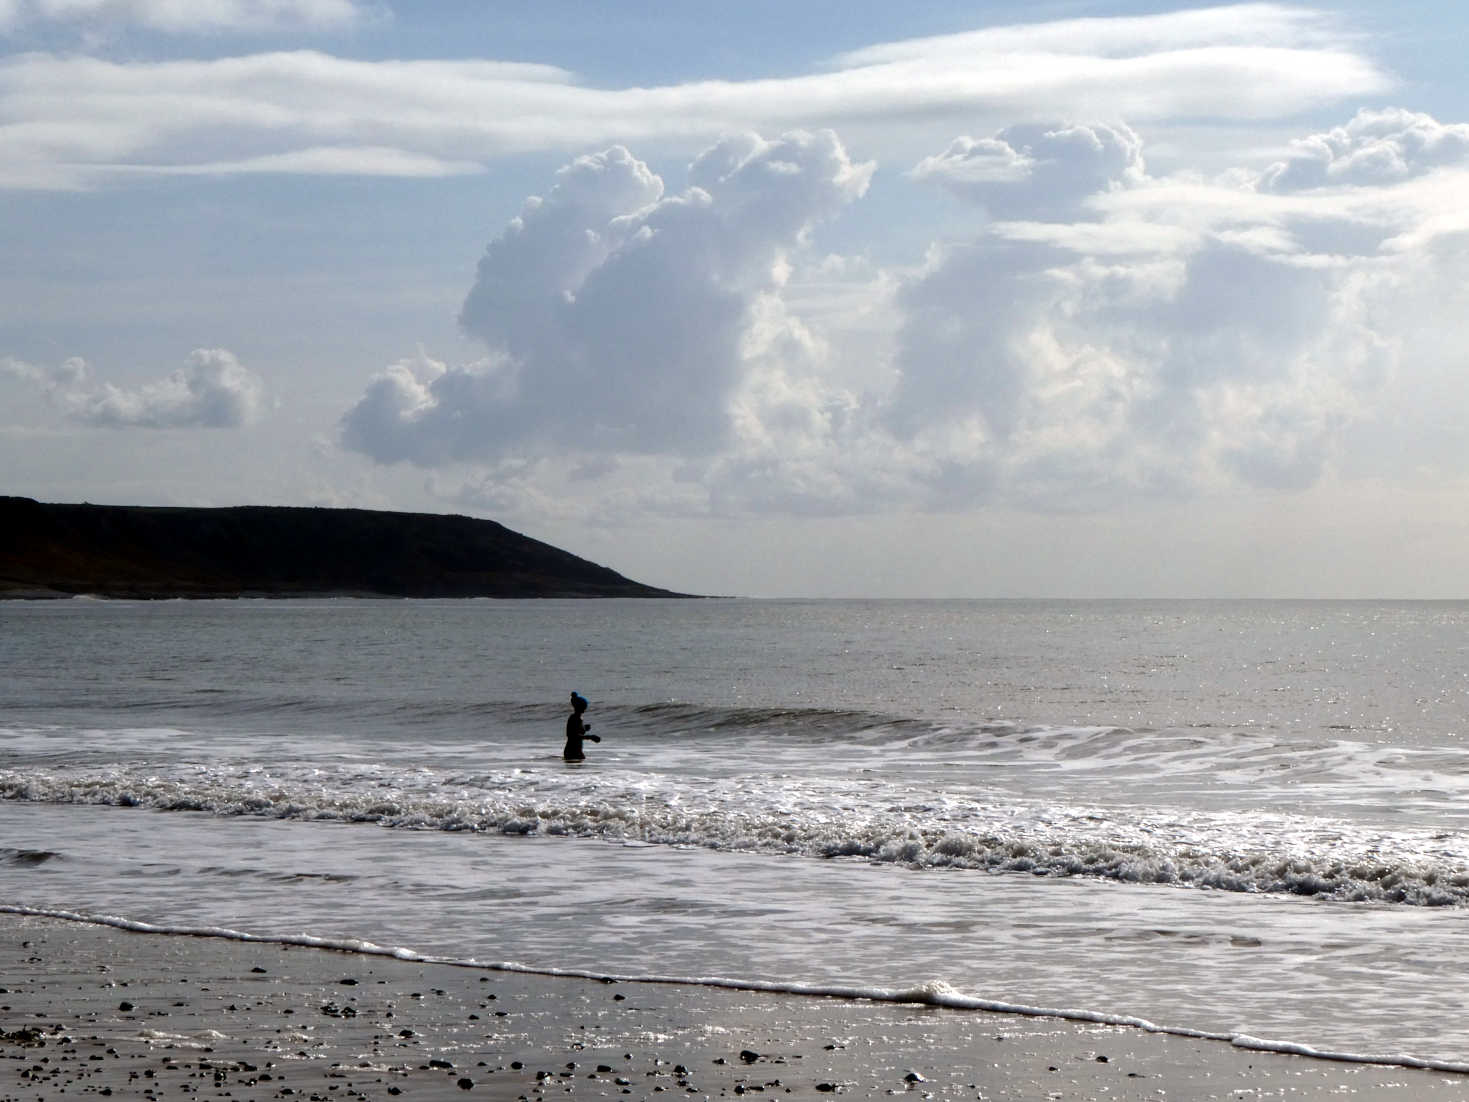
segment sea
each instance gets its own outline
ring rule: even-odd
[[[207,933],[541,972],[917,1002],[967,1011],[1048,1014],[1308,1055],[1469,1071],[1469,603],[1349,601],[251,600],[137,602],[84,599],[0,602],[0,911],[102,922],[139,931]],[[590,699],[586,762],[561,760],[571,692]]]

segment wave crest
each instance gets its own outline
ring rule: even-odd
[[[819,789],[790,788],[757,793],[749,781],[688,787],[607,784],[592,792],[547,781],[544,791],[527,790],[506,776],[442,778],[428,773],[411,789],[365,791],[351,783],[264,783],[201,771],[186,778],[161,778],[120,769],[93,775],[0,771],[0,797],[13,800],[104,805],[297,820],[329,820],[407,829],[592,838],[826,859],[854,859],[911,867],[1068,877],[1417,906],[1469,905],[1469,866],[1421,851],[1390,855],[1342,841],[1334,830],[1319,828],[1315,842],[1298,831],[1288,850],[1281,841],[1242,848],[1228,822],[1211,826],[1201,816],[1186,824],[1109,816],[1088,808],[998,806],[964,798],[865,805],[858,794],[833,782]],[[15,863],[44,861],[55,854],[0,850],[0,859]]]

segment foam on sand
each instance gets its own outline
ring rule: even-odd
[[[1378,1054],[1319,1048],[1286,1040],[1271,1040],[1240,1033],[1210,1032],[1083,1008],[1040,1007],[982,998],[960,992],[940,981],[904,988],[808,984],[710,976],[697,977],[650,974],[618,974],[576,969],[537,968],[519,963],[453,959],[422,954],[403,946],[384,946],[358,939],[334,939],[305,934],[267,937],[222,927],[163,926],[112,915],[92,915],[60,910],[0,904],[0,912],[22,919],[49,920],[86,928],[111,929],[127,933],[152,934],[286,948],[296,947],[388,959],[443,969],[612,984],[632,984],[778,996],[801,996],[811,1000],[834,1000],[940,1008],[1117,1029],[1225,1046],[1253,1053],[1269,1053],[1340,1063],[1402,1068],[1469,1076],[1469,1063],[1424,1059],[1407,1054]]]

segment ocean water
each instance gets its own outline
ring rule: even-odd
[[[1469,1021],[1461,1007],[1469,970],[1469,602],[247,601],[137,603],[83,600],[0,603],[0,910],[82,916],[139,928],[216,932],[532,969],[1056,1012],[1267,1047],[1469,1070]],[[570,766],[559,757],[571,690],[590,697],[588,761]]]

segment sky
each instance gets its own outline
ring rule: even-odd
[[[1447,0],[1193,6],[1081,0],[647,2],[643,0],[0,0],[0,492],[51,501],[159,505],[316,505],[486,516],[648,583],[693,593],[817,597],[1469,597],[1469,67],[1469,7]]]

